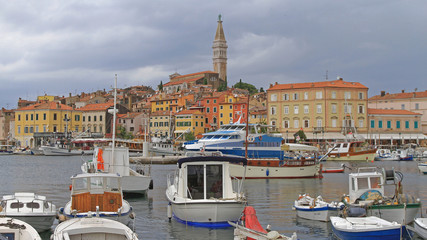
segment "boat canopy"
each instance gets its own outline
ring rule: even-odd
[[[180,169],[183,163],[196,162],[223,162],[238,163],[242,163],[243,165],[247,165],[247,159],[242,157],[237,157],[219,156],[199,156],[195,157],[190,157],[182,158],[178,160],[178,166]]]
[[[319,151],[319,149],[317,147],[308,145],[301,144],[297,144],[287,143],[281,146],[281,150],[286,151]]]
[[[115,178],[120,178],[120,176],[119,174],[109,173],[84,173],[80,174],[77,174],[72,176],[71,179],[87,178],[94,177],[98,177]]]

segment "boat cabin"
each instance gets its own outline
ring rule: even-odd
[[[350,203],[355,203],[357,199],[357,201],[368,201],[373,198],[379,195],[384,197],[384,178],[382,173],[378,171],[376,167],[365,167],[363,168],[359,168],[357,173],[353,173],[349,174],[349,193]]]
[[[357,152],[366,151],[367,150],[366,143],[364,142],[344,142],[340,143],[335,143],[334,145],[334,149],[330,152],[333,153],[337,154],[342,153],[353,153]]]
[[[72,177],[72,187],[71,192],[72,200],[71,207],[72,211],[76,211],[79,213],[92,211],[93,212],[97,211],[97,206],[99,206],[99,211],[113,212],[117,212],[120,207],[121,209],[123,199],[121,185],[121,178],[118,174],[98,173],[93,174],[80,174]]]
[[[3,213],[13,214],[14,213],[42,213],[46,211],[56,211],[56,206],[47,201],[45,196],[40,196],[33,193],[29,193],[23,192],[21,193],[16,193],[13,195],[4,195],[1,201],[1,206],[3,209]]]
[[[191,157],[180,159],[178,162],[178,167],[174,185],[177,186],[177,190],[178,196],[195,200],[221,199],[230,198],[235,198],[237,194],[233,190],[233,185],[229,170],[229,163],[231,162],[246,165],[248,161],[244,158],[216,156],[205,156],[203,157]],[[240,194],[241,186],[238,186],[238,191]]]

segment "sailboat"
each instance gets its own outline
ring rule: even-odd
[[[148,189],[153,189],[153,181],[151,177],[151,166],[140,166],[135,170],[132,169],[129,164],[129,148],[125,147],[116,147],[115,144],[116,115],[117,111],[116,107],[117,89],[117,77],[116,75],[114,91],[114,109],[108,112],[113,113],[113,122],[112,147],[100,147],[95,149],[92,160],[85,162],[81,167],[83,173],[105,172],[108,173],[118,174],[123,178],[121,179],[123,193],[128,195],[133,194],[145,194]]]

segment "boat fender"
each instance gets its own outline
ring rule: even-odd
[[[266,176],[269,176],[269,169],[267,169],[266,172]]]
[[[64,222],[66,219],[67,218],[63,215],[61,213],[58,217],[58,221],[60,222]]]
[[[172,209],[171,204],[169,201],[167,208],[167,215],[169,219],[170,221],[172,217]]]
[[[72,185],[69,185],[69,189],[71,192],[72,188]]]
[[[135,219],[136,218],[136,214],[133,212],[131,212],[129,216],[131,219]]]
[[[152,178],[149,185],[149,189],[152,190],[153,188],[153,182]]]

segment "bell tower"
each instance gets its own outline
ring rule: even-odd
[[[212,45],[213,53],[213,62],[214,72],[216,72],[219,74],[219,78],[225,81],[228,79],[226,79],[227,73],[227,49],[228,47],[226,42],[222,24],[221,15],[219,15],[218,18],[218,23],[214,41],[213,42],[213,47]]]

